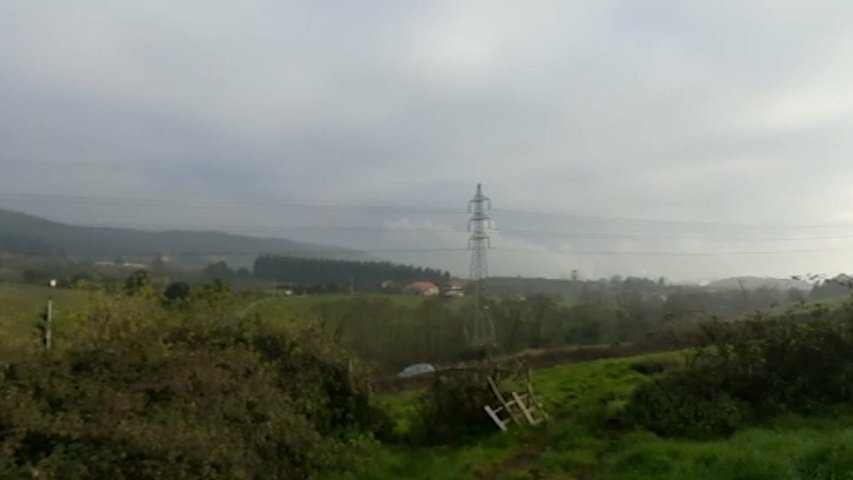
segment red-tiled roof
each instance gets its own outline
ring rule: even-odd
[[[431,282],[427,281],[417,281],[419,282],[414,282],[410,284],[405,287],[406,290],[420,290],[437,289],[438,287],[437,285]]]

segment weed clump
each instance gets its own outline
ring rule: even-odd
[[[670,360],[654,359],[645,359],[633,362],[629,365],[630,369],[643,375],[653,375],[660,374],[670,369],[675,366],[675,362]]]

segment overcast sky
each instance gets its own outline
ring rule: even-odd
[[[495,233],[489,259],[492,274],[562,276],[576,269],[584,276],[641,275],[695,281],[739,274],[777,275],[849,271],[853,253],[853,3],[802,1],[731,2],[407,1],[58,1],[4,0],[0,12],[0,205],[74,223],[215,229],[320,242],[362,249],[465,248],[466,228],[465,204],[480,181],[494,202]],[[466,252],[382,255],[395,260],[420,262],[467,274]]]

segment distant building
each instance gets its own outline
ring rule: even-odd
[[[465,296],[464,287],[456,285],[452,285],[446,288],[445,288],[442,294],[445,297],[453,297],[457,298]]]
[[[452,297],[456,298],[465,296],[465,289],[467,285],[467,282],[460,280],[451,280],[443,287],[442,292],[442,296],[447,297]]]
[[[148,269],[149,265],[134,263],[124,262],[120,263],[113,261],[96,261],[93,266],[102,267],[117,267],[127,269]]]
[[[418,281],[420,282],[415,282],[408,285],[403,289],[403,293],[420,295],[423,296],[437,296],[440,294],[440,290],[438,286],[432,282],[424,281]]]

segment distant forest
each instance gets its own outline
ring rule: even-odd
[[[25,255],[51,255],[55,253],[55,249],[48,243],[30,238],[12,235],[0,234],[0,252]]]
[[[304,285],[332,284],[349,285],[352,280],[359,290],[371,290],[380,288],[383,282],[390,281],[400,286],[417,281],[443,282],[450,279],[449,272],[436,269],[396,264],[388,262],[351,261],[317,258],[308,258],[288,256],[264,255],[256,259],[253,270],[255,278],[291,284]]]

